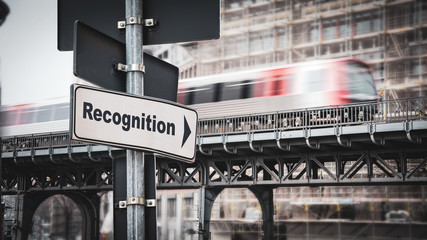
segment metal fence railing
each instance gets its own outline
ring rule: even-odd
[[[400,99],[375,102],[368,102],[353,104],[331,106],[320,108],[303,109],[268,113],[210,119],[200,119],[198,125],[198,134],[202,136],[205,135],[230,134],[244,132],[251,132],[277,130],[282,131],[292,129],[298,129],[322,127],[341,126],[352,125],[366,123],[385,123],[427,119],[426,111],[427,109],[427,98],[412,98],[410,99]]]
[[[9,152],[19,150],[30,150],[45,149],[51,147],[64,147],[81,145],[85,145],[85,143],[78,141],[71,140],[68,132],[57,132],[59,133],[39,134],[17,136],[12,138],[8,138],[2,139],[2,152]]]

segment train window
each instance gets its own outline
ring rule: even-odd
[[[69,119],[69,108],[68,104],[59,104],[55,106],[55,110],[53,116],[53,120],[60,120]]]
[[[186,93],[183,91],[178,91],[177,96],[177,103],[184,104],[185,104],[185,99]]]
[[[196,104],[212,102],[215,100],[215,85],[207,85],[205,86],[200,87],[202,88],[195,89],[193,93],[194,95],[194,103],[192,104]]]
[[[297,75],[293,70],[295,69],[287,69],[287,71],[283,73],[277,81],[276,84],[276,95],[285,95],[291,93],[293,92],[291,91],[295,91],[296,85],[298,80],[297,79]]]
[[[34,121],[33,117],[34,117],[37,110],[38,109],[31,108],[29,109],[22,109],[20,112],[19,117],[18,124],[26,124],[33,123]]]
[[[242,82],[242,88],[241,95],[240,95],[242,99],[253,97],[251,95],[253,87],[253,81],[249,80],[245,80],[243,81]]]
[[[302,77],[301,81],[302,81],[301,85],[303,92],[316,92],[323,91],[324,89],[325,83],[323,82],[324,76],[325,73],[326,75],[326,71],[323,69],[312,69],[314,70],[309,70],[302,72],[301,71]]]
[[[6,116],[6,111],[2,111],[0,114],[0,127],[3,127],[7,126],[7,122],[6,121],[8,120]]]
[[[224,83],[220,100],[223,101],[239,99],[249,98],[252,88],[253,85],[250,80],[243,80],[245,81],[234,82]]]
[[[190,105],[194,104],[194,94],[195,88],[193,88],[195,87],[191,88],[187,91],[185,93],[185,103],[186,105]]]
[[[41,108],[36,109],[34,112],[37,117],[36,118],[35,122],[46,122],[51,120],[52,110],[52,108],[41,107]]]
[[[267,96],[275,96],[284,95],[288,93],[289,89],[288,90],[289,81],[292,81],[293,75],[294,75],[290,69],[276,69],[269,71],[265,72],[265,77],[266,81],[265,85],[264,94]]]
[[[253,97],[263,97],[264,95],[265,81],[261,80],[255,80],[252,85],[254,90],[253,91]]]
[[[282,79],[281,79],[277,77],[276,77],[274,81],[274,95],[280,95],[281,89],[281,85]]]
[[[218,83],[214,85],[214,100],[212,101],[216,102],[220,101],[220,100],[222,93],[222,89],[223,85],[222,83]]]
[[[168,217],[176,217],[176,199],[171,198],[167,200],[167,209]]]
[[[354,95],[358,95],[362,94],[365,95],[376,96],[376,93],[374,84],[370,70],[367,66],[359,62],[353,61],[352,61],[348,63],[348,75],[349,79],[348,83],[349,89],[350,94]]]
[[[0,126],[2,127],[15,125],[17,120],[19,119],[19,111],[2,111],[0,115]]]

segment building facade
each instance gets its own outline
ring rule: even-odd
[[[221,36],[219,40],[206,41],[154,47],[155,55],[178,66],[180,70],[180,79],[189,78],[270,66],[285,65],[312,60],[348,57],[362,59],[372,67],[377,89],[386,99],[425,95],[426,88],[427,44],[427,2],[420,0],[228,0],[221,0]]]

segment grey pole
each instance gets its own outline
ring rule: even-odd
[[[145,202],[144,162],[144,153],[141,151],[127,150],[127,200],[127,239],[134,240],[141,240],[145,239],[145,206],[141,203]],[[143,14],[142,7],[142,0],[126,0],[126,63],[128,68],[127,77],[127,93],[143,96],[144,92],[143,82],[144,74],[140,69],[143,64],[143,29],[142,20]]]

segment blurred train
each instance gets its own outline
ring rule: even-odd
[[[65,97],[63,98],[51,99],[46,101],[28,104],[24,104],[9,106],[1,106],[0,119],[0,134],[1,138],[32,134],[38,134],[54,132],[63,132],[69,130],[69,115],[70,97]]]
[[[203,77],[181,80],[179,86],[177,100],[180,103],[191,106],[197,110],[200,119],[268,112],[343,104],[364,101],[377,100],[377,95],[371,69],[368,65],[356,59],[347,58],[303,63],[286,66],[215,75]],[[69,98],[62,98],[47,102],[1,107],[0,122],[0,135],[3,137],[62,131],[68,131],[69,125]]]
[[[367,64],[355,59],[346,58],[323,61],[310,62],[260,70],[256,70],[196,78],[184,80],[179,83],[178,102],[197,109],[200,119],[247,114],[278,111],[293,109],[345,104],[354,102],[376,100],[377,95],[371,69]]]

